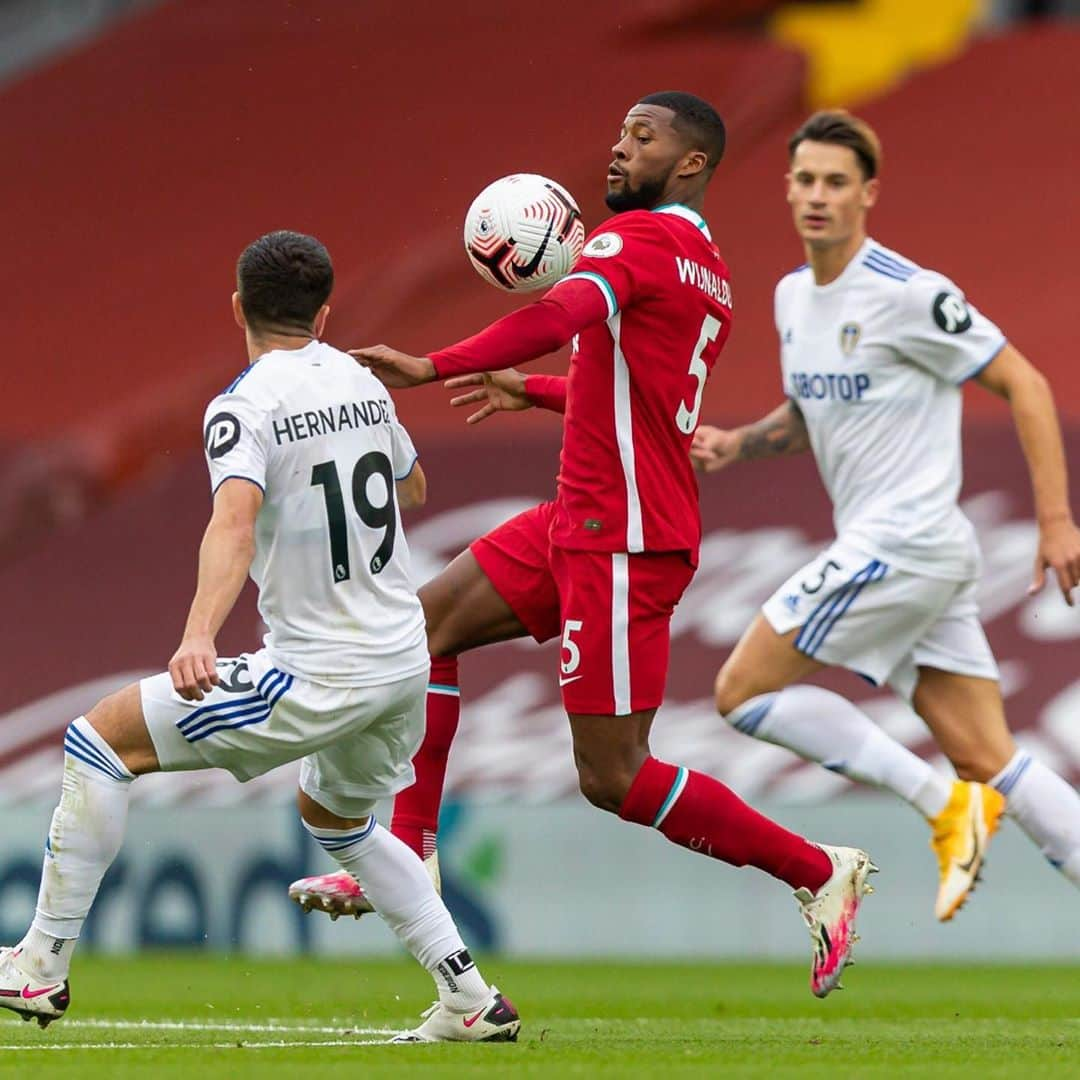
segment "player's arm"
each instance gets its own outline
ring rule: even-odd
[[[382,345],[350,350],[350,354],[367,367],[388,387],[407,387],[464,374],[497,371],[534,360],[557,350],[583,329],[608,319],[611,313],[609,303],[600,288],[588,281],[567,279],[559,283],[540,300],[505,316],[470,338],[424,357],[412,356]]]
[[[415,460],[408,474],[403,478],[395,482],[396,493],[399,508],[404,510],[422,506],[426,501],[427,487],[426,476],[418,460]]]
[[[247,577],[254,554],[254,524],[263,500],[263,490],[254,483],[241,478],[229,478],[219,486],[214,496],[213,511],[200,547],[197,587],[180,645],[168,665],[176,692],[187,700],[199,700],[219,681],[216,669],[215,636],[233,607]]]
[[[468,424],[476,424],[499,411],[522,411],[535,406],[562,414],[566,411],[567,380],[564,376],[526,375],[513,369],[503,371],[456,376],[446,380],[447,389],[478,388],[450,399],[452,407],[461,407],[482,403],[480,408],[465,419]]]
[[[804,452],[810,448],[809,436],[801,410],[790,398],[756,423],[729,430],[703,425],[697,428],[691,444],[691,458],[695,468],[702,472],[714,472],[737,461],[745,461]]]
[[[976,378],[980,384],[1008,401],[1031,479],[1039,537],[1034,578],[1029,593],[1043,588],[1047,567],[1053,571],[1066,601],[1072,605],[1071,590],[1080,584],[1080,533],[1073,519],[1069,504],[1067,468],[1061,431],[1051,389],[1045,377],[1012,344],[1006,344]]]

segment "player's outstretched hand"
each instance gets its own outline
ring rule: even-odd
[[[383,384],[390,388],[405,388],[423,384],[434,380],[436,376],[435,367],[427,357],[415,357],[380,344],[373,346],[349,350],[349,354],[378,377]]]
[[[697,471],[708,473],[717,471],[729,465],[738,458],[740,440],[737,432],[718,428],[707,425],[700,425],[696,430],[692,440],[690,452],[692,464]]]
[[[1058,519],[1040,527],[1039,546],[1036,558],[1034,577],[1027,594],[1031,595],[1041,590],[1045,583],[1047,568],[1053,571],[1065,600],[1071,607],[1074,603],[1071,591],[1080,585],[1080,531],[1070,518]]]
[[[216,666],[217,655],[213,639],[207,636],[185,637],[170,661],[168,667],[175,691],[182,698],[189,701],[200,701],[220,682]]]
[[[448,389],[458,389],[466,387],[479,387],[467,393],[453,397],[450,404],[454,407],[462,407],[477,403],[483,403],[481,408],[466,418],[466,423],[475,424],[500,411],[518,411],[532,408],[532,403],[525,393],[525,376],[513,368],[497,372],[463,375],[447,379],[445,384]]]

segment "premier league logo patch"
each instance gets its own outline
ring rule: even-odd
[[[840,344],[841,349],[845,356],[851,356],[856,348],[861,335],[861,328],[858,323],[850,322],[842,325],[839,336]]]
[[[596,258],[603,258],[615,256],[621,251],[623,244],[621,236],[612,232],[600,234],[590,240],[584,249],[584,255]]]

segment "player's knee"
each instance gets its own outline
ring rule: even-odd
[[[714,685],[714,700],[717,711],[725,719],[753,695],[753,691],[746,681],[742,678],[737,670],[725,665],[717,675]]]
[[[579,761],[578,768],[579,787],[582,794],[594,807],[613,813],[618,813],[633,781],[633,774],[628,774],[627,770],[604,767],[597,768]]]
[[[967,781],[986,783],[1000,772],[1011,758],[1011,754],[999,751],[994,748],[974,745],[952,754],[950,760],[959,779]]]

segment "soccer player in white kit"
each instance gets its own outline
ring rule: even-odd
[[[1080,798],[1069,784],[1015,745],[1007,727],[994,659],[979,621],[975,592],[980,557],[974,529],[959,509],[961,385],[971,378],[1008,401],[1031,476],[1039,534],[1034,591],[1051,568],[1067,602],[1080,579],[1080,537],[1069,508],[1064,450],[1049,384],[950,280],[867,237],[865,217],[878,198],[880,145],[869,125],[840,110],[814,114],[791,138],[787,197],[809,261],[776,286],[775,309],[786,401],[761,421],[735,430],[699,427],[691,454],[706,473],[743,460],[812,450],[833,505],[837,540],[776,590],[723,665],[715,686],[717,710],[740,731],[789,748],[849,777],[888,788],[917,808],[931,823],[940,872],[936,916],[949,920],[973,888],[990,837],[1005,807],[1054,865],[1080,886]],[[827,665],[845,667],[909,699],[962,779],[947,778],[876,727],[866,714],[835,692],[795,683]]]
[[[429,666],[424,618],[414,587],[398,508],[424,501],[426,483],[415,450],[383,385],[349,356],[318,340],[326,321],[333,274],[328,251],[313,237],[282,230],[259,238],[240,255],[232,309],[246,337],[249,366],[206,410],[204,441],[213,492],[213,512],[200,549],[197,588],[180,646],[164,672],[108,696],[67,728],[62,795],[51,821],[35,918],[20,945],[0,950],[0,1005],[46,1026],[67,1010],[70,956],[99,886],[122,843],[131,782],[143,773],[220,767],[242,781],[301,758],[299,807],[305,829],[362,885],[377,911],[435,980],[439,998],[420,1027],[392,1041],[514,1041],[521,1023],[511,1003],[483,980],[418,856],[374,820],[375,802],[413,783],[411,759],[422,739]],[[234,658],[217,658],[214,641],[249,573],[259,588],[259,610],[268,629],[263,648]]]

